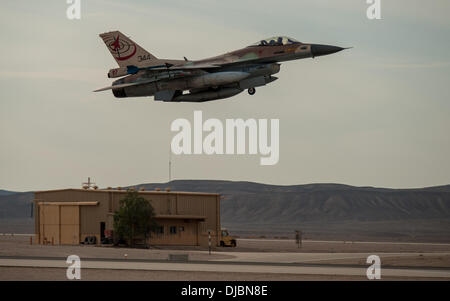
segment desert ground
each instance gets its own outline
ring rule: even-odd
[[[382,280],[450,280],[450,244],[440,243],[361,242],[339,241],[303,241],[300,248],[293,240],[279,239],[251,239],[239,238],[237,248],[213,248],[211,255],[206,248],[194,247],[150,247],[150,249],[137,249],[100,246],[56,246],[30,245],[30,235],[0,235],[0,280],[66,280],[66,257],[73,254],[80,256],[84,267],[81,280],[244,280],[275,280],[279,281],[290,280],[367,280],[365,273],[368,266],[366,260],[369,255],[377,255],[381,258]],[[188,262],[169,262],[169,254],[187,254],[189,258]]]

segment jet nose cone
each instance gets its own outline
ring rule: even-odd
[[[328,45],[312,44],[311,47],[311,52],[313,57],[327,55],[332,54],[343,50],[346,48],[343,48],[335,46]]]

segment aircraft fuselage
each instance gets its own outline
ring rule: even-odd
[[[213,57],[196,61],[182,60],[164,60],[158,59],[118,32],[100,34],[121,68],[109,70],[108,77],[123,77],[113,82],[112,86],[97,90],[98,91],[111,89],[115,97],[121,98],[130,97],[155,96],[155,100],[168,101],[187,101],[198,102],[226,98],[238,94],[247,89],[252,96],[255,92],[255,87],[263,86],[278,79],[272,75],[280,71],[280,62],[308,58],[330,54],[343,50],[344,48],[333,46],[302,43],[287,37],[276,37],[264,40],[244,48]],[[123,45],[122,57],[119,51]],[[146,58],[143,63],[141,58]],[[138,51],[137,58],[134,56]]]

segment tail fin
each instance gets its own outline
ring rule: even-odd
[[[116,61],[120,67],[124,67],[132,65],[137,66],[147,66],[155,64],[159,61],[157,58],[145,50],[136,43],[127,37],[119,31],[111,31],[113,32],[104,33],[99,35],[103,40],[109,50]]]

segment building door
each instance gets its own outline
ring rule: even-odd
[[[100,243],[104,240],[105,236],[105,222],[100,222]]]
[[[61,244],[78,245],[80,241],[79,234],[80,227],[79,222],[80,219],[79,214],[79,205],[62,205],[60,211],[60,226]]]
[[[59,206],[51,205],[40,205],[40,211],[39,209],[40,215],[40,244],[58,244],[60,243],[59,236],[60,238],[59,223],[60,219],[59,210]]]

